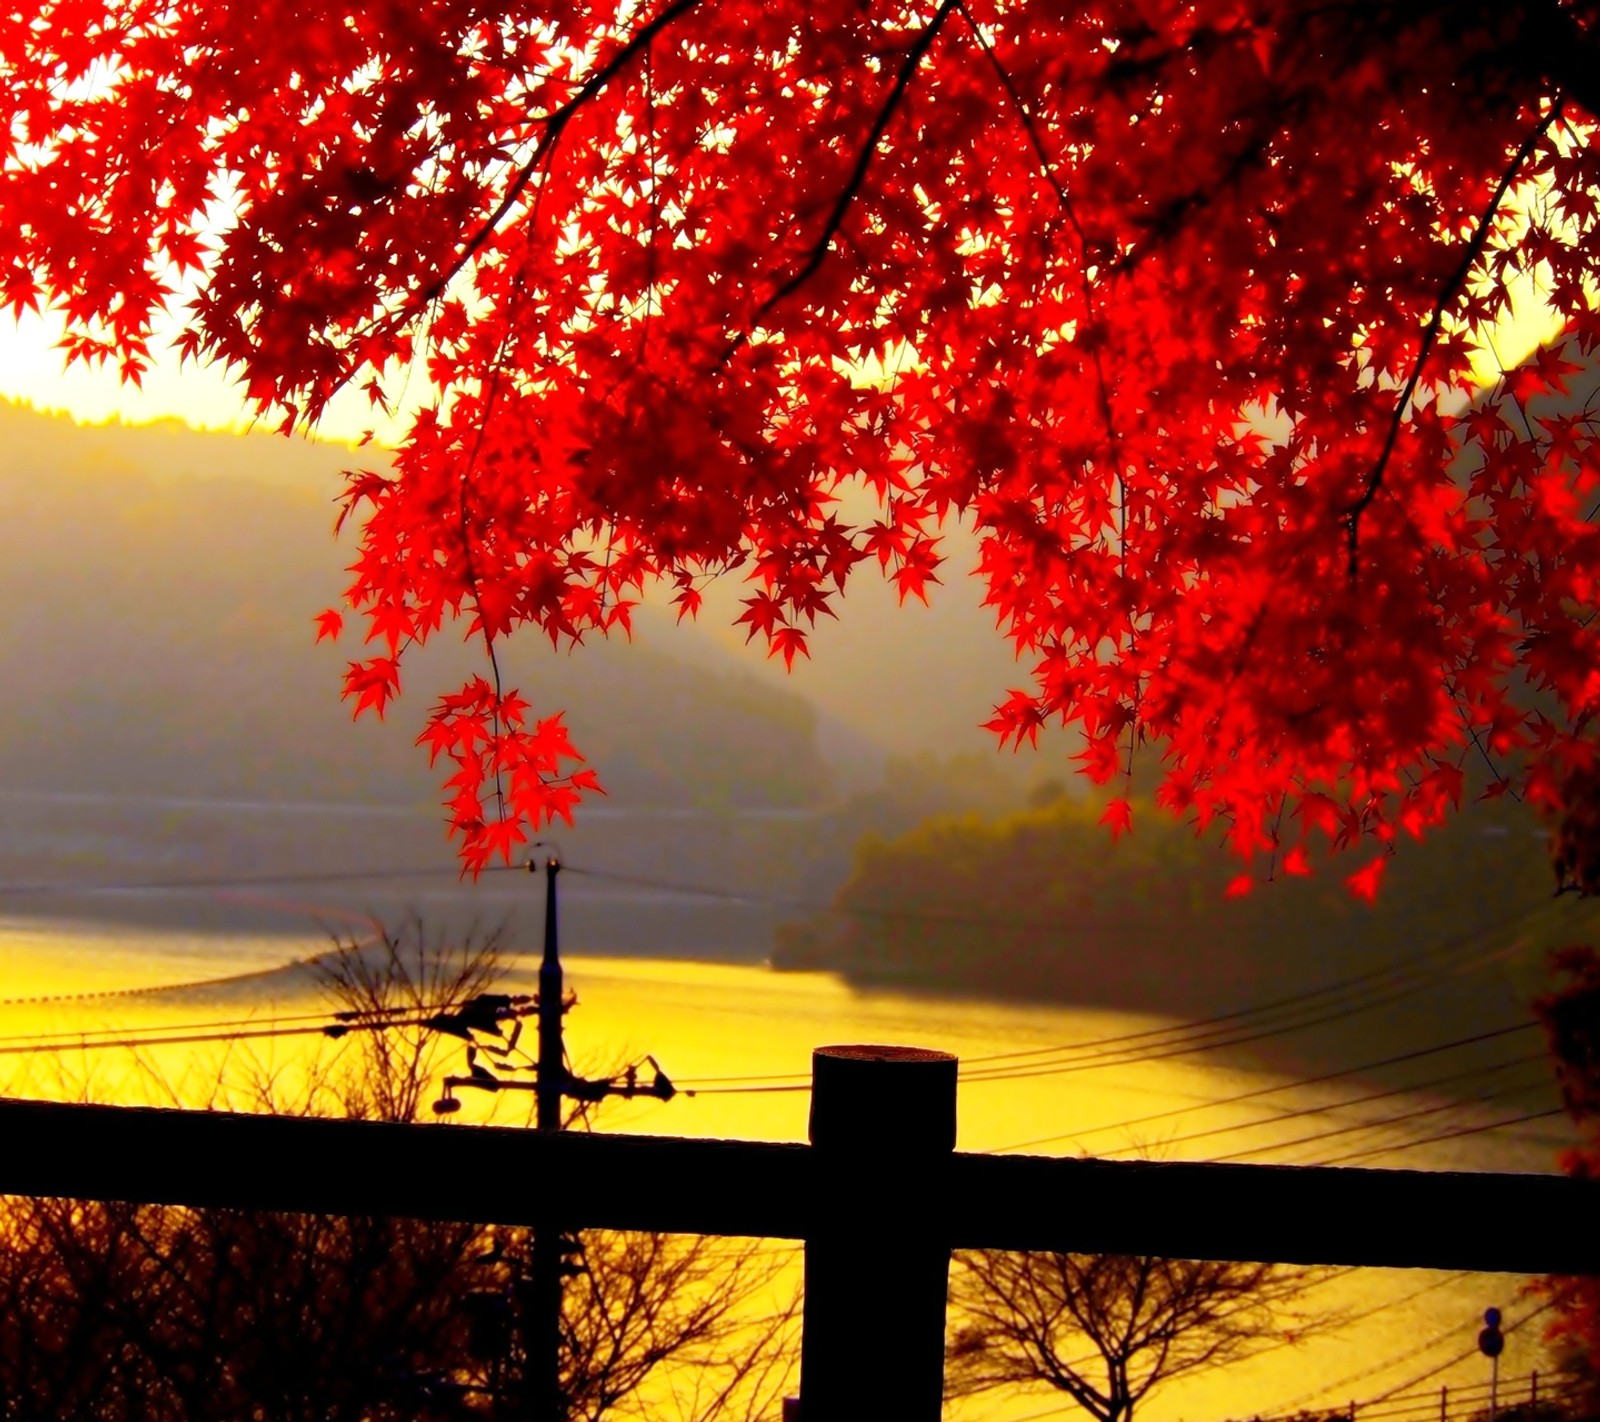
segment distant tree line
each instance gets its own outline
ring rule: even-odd
[[[931,986],[987,995],[1161,1011],[1187,1016],[1237,1008],[1248,998],[1304,986],[1310,973],[1328,978],[1498,931],[1501,941],[1526,948],[1486,973],[1499,997],[1526,1003],[1544,984],[1543,952],[1600,923],[1593,904],[1551,903],[1552,878],[1541,824],[1521,805],[1483,805],[1424,841],[1399,844],[1375,905],[1354,896],[1337,873],[1300,874],[1288,859],[1277,864],[1274,879],[1236,897],[1228,892],[1238,867],[1215,842],[1144,803],[1134,803],[1135,831],[1116,840],[1101,821],[1102,804],[1055,793],[1044,783],[1028,808],[932,814],[911,828],[864,835],[855,845],[852,867],[827,909],[783,926],[775,941],[774,962],[782,968],[836,970],[855,982]]]

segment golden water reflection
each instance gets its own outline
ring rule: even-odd
[[[810,1051],[841,1040],[912,1044],[952,1051],[971,1067],[990,1057],[1000,1079],[967,1081],[960,1098],[959,1147],[991,1151],[1051,1137],[1040,1153],[1182,1152],[1164,1143],[1201,1125],[1242,1128],[1221,1139],[1263,1145],[1366,1119],[1339,1108],[1362,1084],[1345,1080],[1219,1110],[1206,1103],[1289,1082],[1247,1057],[1190,1056],[1004,1079],[1005,1066],[1050,1064],[1052,1046],[1133,1038],[1171,1025],[1126,1014],[853,991],[826,974],[779,975],[758,967],[574,957],[567,970],[579,1004],[568,1017],[569,1051],[579,1073],[603,1074],[650,1053],[686,1092],[667,1103],[647,1099],[608,1104],[597,1119],[599,1129],[714,1137],[804,1140]],[[324,941],[193,936],[0,922],[0,1082],[9,1094],[151,1103],[244,1105],[267,1084],[291,1096],[352,1047],[319,1035],[324,1004],[310,975],[283,965],[324,951]],[[1282,1337],[1257,1358],[1157,1390],[1138,1412],[1151,1422],[1249,1417],[1294,1403],[1330,1407],[1379,1395],[1471,1349],[1482,1308],[1499,1304],[1513,1321],[1532,1311],[1519,1279],[1363,1269],[1319,1285],[1315,1305],[1350,1316],[1348,1327],[1302,1342]],[[1548,1170],[1561,1122],[1465,1136],[1370,1161],[1416,1168]],[[950,1418],[983,1422],[1074,1414],[1060,1394],[1045,1392],[951,1404]],[[1533,1324],[1509,1335],[1501,1372],[1509,1379],[1546,1365]],[[529,1097],[465,1098],[464,1119],[525,1120]],[[1437,1103],[1444,1122],[1496,1119],[1497,1108],[1399,1098],[1380,1113]],[[1426,1377],[1420,1388],[1481,1382],[1483,1359],[1471,1357]],[[535,964],[515,958],[509,986],[531,990]],[[1373,1130],[1340,1142],[1403,1142],[1405,1132]],[[131,1037],[227,1037],[128,1047]],[[1196,1159],[1221,1148],[1215,1140],[1187,1147]],[[1291,1109],[1300,1114],[1275,1128],[1262,1118]],[[441,1069],[460,1069],[447,1051]]]

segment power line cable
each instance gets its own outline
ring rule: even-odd
[[[811,1091],[811,1084],[809,1080],[801,1083],[782,1085],[725,1086],[701,1087],[682,1082],[678,1083],[686,1095],[692,1096],[738,1094],[784,1094]]]
[[[1196,1040],[1166,1050],[1111,1056],[1105,1059],[1071,1062],[1062,1065],[1032,1067],[1021,1070],[971,1074],[962,1078],[964,1082],[1007,1081],[1099,1070],[1115,1066],[1142,1064],[1259,1042],[1356,1016],[1414,995],[1433,984],[1424,980],[1366,1001],[1361,1001],[1283,1024],[1228,1036],[1211,1033],[1196,1034]],[[1506,950],[1499,950],[1470,965],[1476,968],[1505,955]]]
[[[962,1071],[959,1078],[963,1084],[984,1084],[1081,1073],[1123,1066],[1141,1065],[1262,1041],[1348,1018],[1415,994],[1433,984],[1425,979],[1373,999],[1344,1005],[1329,1011],[1254,1031],[1228,1033],[1209,1030],[1193,1033],[1189,1039],[1161,1045],[1163,1049],[1140,1052],[1106,1052],[1056,1064],[1040,1064],[1018,1069],[970,1072]],[[792,1085],[728,1086],[707,1089],[726,1091],[785,1091],[809,1089],[809,1081]],[[1470,966],[1480,966],[1503,955],[1501,949]]]
[[[962,1062],[961,1080],[964,1084],[1025,1079],[1142,1064],[1253,1043],[1345,1019],[1405,998],[1436,984],[1440,974],[1430,972],[1416,978],[1416,967],[1404,968],[1400,985],[1375,996],[1360,996],[1306,1015],[1302,1013],[1266,1027],[1236,1021],[1244,1012],[1120,1037],[1105,1038],[1078,1048],[1051,1048],[1063,1060],[972,1071]],[[1475,971],[1515,951],[1514,946],[1497,948],[1450,969],[1451,975]],[[1170,1038],[1167,1042],[1147,1043],[1151,1050],[1135,1051],[1102,1045],[1151,1038],[1159,1033]],[[704,1079],[722,1082],[800,1081],[799,1074],[765,1077]],[[1308,999],[1331,994],[1327,988],[1298,996]],[[1362,983],[1376,974],[1365,974],[1349,982]],[[1391,975],[1401,970],[1388,967],[1381,975]],[[1234,1026],[1214,1025],[1235,1022]]]
[[[1350,1067],[1262,1087],[1189,1106],[1173,1108],[1118,1122],[997,1147],[991,1153],[1005,1153],[1127,1129],[1200,1111],[1223,1107],[1373,1071],[1529,1030],[1540,1024],[1530,1019],[1507,1027],[1475,1034],[1448,1042],[1375,1060]]]
[[[398,869],[374,869],[354,871],[288,871],[257,875],[195,876],[162,880],[134,880],[82,883],[43,881],[28,883],[0,884],[0,897],[18,897],[57,894],[69,896],[90,896],[107,893],[172,892],[191,890],[286,886],[297,884],[393,880],[453,874],[459,879],[461,871],[454,866],[434,866]]]
[[[1398,975],[1402,980],[1418,966],[1449,951],[1448,945],[1322,987],[1208,1019],[1068,1045],[972,1058],[962,1065],[1054,1057],[1058,1062],[1035,1061],[1031,1066],[962,1072],[964,1081],[1005,1080],[1168,1058],[1211,1048],[1235,1046],[1310,1027],[1373,1008],[1416,991],[1420,985],[1409,985],[1365,1002],[1347,1002],[1333,1010],[1243,1035],[1226,1025],[1328,997],[1335,997]],[[432,868],[388,870],[152,881],[134,884],[89,886],[89,890],[242,886],[257,884],[409,877],[450,871]],[[820,907],[798,900],[726,891],[661,879],[569,866],[569,871],[595,878],[735,900],[777,903],[793,907]],[[275,968],[243,974],[158,986],[0,1000],[0,1006],[175,991],[225,985],[264,976]],[[754,1090],[758,1084],[776,1090],[808,1090],[810,1081],[798,1073],[701,1079],[704,1089]],[[885,909],[883,915],[941,920],[951,916]],[[1138,1040],[1167,1050],[1132,1055],[1125,1049]],[[1003,927],[1006,920],[963,914],[960,919]],[[525,872],[525,866],[492,866],[495,872]],[[1469,971],[1483,964],[1481,960],[1457,971]],[[1508,923],[1528,916],[1523,912],[1509,917]],[[31,886],[9,886],[13,892]]]
[[[710,1077],[677,1079],[682,1084],[689,1085],[720,1086],[730,1084],[751,1085],[759,1083],[789,1083],[809,1081],[809,1073],[791,1072],[785,1073],[716,1076]]]
[[[1470,931],[1408,957],[1320,987],[1205,1019],[1073,1044],[1010,1051],[965,1059],[963,1067],[1059,1055],[1161,1037],[1200,1027],[1217,1026],[1352,989],[1430,961],[1463,946],[1479,942],[1547,910],[1547,904],[1513,910],[1494,925]],[[568,871],[583,877],[730,902],[748,903],[866,918],[954,924],[990,928],[1031,928],[1059,930],[1067,926],[1063,919],[1013,918],[981,914],[850,905],[748,891],[732,890],[664,878],[567,864]],[[525,866],[491,866],[499,872],[520,870]],[[965,1079],[980,1079],[965,1072]]]
[[[1213,1163],[1241,1160],[1302,1145],[1312,1144],[1355,1133],[1386,1128],[1406,1122],[1470,1106],[1527,1094],[1531,1091],[1545,1087],[1547,1083],[1541,1082],[1481,1094],[1463,1101],[1450,1101],[1416,1109],[1393,1116],[1314,1133],[1288,1141],[1234,1151],[1227,1154],[1210,1158]]]
[[[326,1023],[331,1015],[328,1011],[264,1018],[260,1016],[185,1023],[149,1024],[142,1026],[119,1025],[114,1027],[69,1029],[48,1032],[22,1033],[0,1036],[0,1046],[17,1045],[23,1048],[29,1044],[40,1046],[63,1040],[70,1044],[108,1037],[126,1037],[146,1032],[217,1031],[232,1027],[242,1028],[314,1021]]]
[[[1165,1147],[1276,1125],[1299,1118],[1332,1114],[1374,1102],[1417,1093],[1547,1060],[1544,1054],[1528,1054],[1486,1066],[1370,1093],[1340,1101],[1296,1108],[1253,1121],[1209,1128],[1165,1139],[1160,1144]],[[1110,1148],[1098,1154],[1108,1157],[1141,1152],[1146,1148],[1138,1143]],[[1361,1129],[1373,1123],[1362,1123],[1347,1129]]]
[[[1408,1150],[1425,1145],[1483,1133],[1488,1131],[1567,1115],[1565,1109],[1558,1107],[1507,1118],[1497,1121],[1439,1133],[1394,1145],[1370,1148],[1314,1162],[1319,1165],[1333,1165]]]
[[[1431,1352],[1460,1336],[1463,1327],[1457,1324],[1415,1346],[1372,1365],[1278,1404],[1271,1412],[1259,1414],[1259,1422],[1277,1422],[1291,1418],[1306,1404],[1327,1396],[1340,1393],[1355,1384],[1384,1373],[1401,1364]],[[1364,1407],[1391,1399],[1452,1366],[1476,1356],[1478,1349],[1474,1347],[1408,1381],[1369,1398],[1356,1409],[1358,1417]],[[1552,1306],[1548,1304],[1501,1329],[1503,1334],[1509,1334]]]
[[[0,999],[0,1008],[44,1006],[66,1003],[170,994],[215,987],[229,986],[278,973],[302,965],[307,960],[292,960],[276,966],[212,978],[196,979],[150,985],[19,996]]]
[[[962,1060],[962,1082],[1014,1079],[1165,1059],[1211,1048],[1222,1049],[1314,1027],[1397,1001],[1440,979],[1436,971],[1408,983],[1407,978],[1464,945],[1483,942],[1487,938],[1542,911],[1542,907],[1512,912],[1496,925],[1467,934],[1404,959],[1313,989],[1213,1017],[1076,1043],[998,1053]],[[723,900],[921,921],[958,921],[994,927],[1012,926],[1061,927],[1060,921],[1022,920],[920,911],[845,907],[780,896],[728,890],[663,878],[569,865],[571,872],[596,879]],[[801,1090],[806,1079],[801,1072],[697,1079],[709,1090],[712,1085],[753,1089],[758,1084],[770,1084],[774,1089]],[[1325,1011],[1248,1032],[1239,1032],[1249,1019],[1343,995],[1345,1002],[1324,1004]],[[1447,971],[1456,974],[1474,971],[1519,949],[1512,943]],[[1360,1001],[1359,991],[1379,986],[1390,978],[1393,990]],[[1127,1050],[1135,1042],[1172,1049],[1131,1055]],[[1016,1062],[1017,1066],[985,1070],[986,1064]]]
[[[1357,1001],[1341,1003],[1336,1010],[1330,1002],[1316,1009],[1329,1015],[1304,1022],[1307,1027],[1348,1014],[1346,1010],[1363,1011],[1409,995],[1442,979],[1439,971],[1426,971],[1427,966],[1462,946],[1480,943],[1497,935],[1506,928],[1531,916],[1531,911],[1519,911],[1493,927],[1466,934],[1393,963],[1253,1009],[1246,1009],[1193,1023],[1194,1027],[1217,1028],[1204,1035],[1222,1037],[1248,1027],[1252,1030],[1259,1025],[1237,1020],[1254,1015],[1268,1015],[1288,1006],[1305,1011],[1319,997],[1354,997]],[[1463,963],[1447,965],[1443,976],[1467,974],[1519,950],[1517,944],[1502,945]],[[1106,1043],[1144,1039],[1188,1031],[1184,1023],[1117,1038],[1101,1039]],[[1360,993],[1388,978],[1396,979],[1390,991],[1362,1005]],[[1036,1049],[1033,1055],[1044,1055],[1048,1052],[1083,1052],[1083,1048]],[[1227,1044],[1257,1040],[1255,1036],[1235,1037]],[[993,1075],[1012,1075],[1012,1068],[997,1068]],[[1014,1074],[1029,1074],[1027,1067]]]
[[[1458,948],[1476,943],[1530,916],[1531,911],[1520,911],[1491,928],[1461,935],[1422,951],[1348,977],[1334,980],[1321,986],[1225,1013],[1183,1024],[1187,1028],[1219,1026],[1246,1018],[1267,1015],[1284,1008],[1302,1006],[1324,996],[1333,996],[1421,966]],[[1066,1047],[1037,1048],[968,1059],[972,1062],[993,1062],[1050,1055],[1056,1052],[1129,1042],[1162,1036],[1174,1030],[1171,1026],[1098,1039]]]
[[[1250,1042],[1285,1031],[1337,1020],[1403,999],[1453,976],[1461,976],[1480,969],[1517,951],[1517,944],[1499,946],[1462,962],[1447,965],[1441,970],[1424,970],[1422,962],[1410,960],[1351,981],[1337,990],[1321,989],[1303,994],[1290,1016],[1291,1021],[1265,1028],[1263,1023],[1238,1022],[1214,1027],[1205,1022],[1198,1024],[1208,1030],[1188,1034],[1189,1039],[1225,1039],[1223,1044]],[[1048,1063],[1038,1066],[1001,1067],[975,1074],[979,1077],[1005,1078],[1049,1073],[1053,1065]],[[1374,997],[1366,995],[1377,983],[1366,984],[1366,978],[1394,977],[1395,982],[1384,986]],[[1325,996],[1336,999],[1313,1007],[1314,999]],[[1418,958],[1436,958],[1442,950],[1436,949]]]
[[[40,1006],[105,999],[161,995],[231,986],[300,968],[317,968],[323,960],[362,950],[376,940],[365,938],[340,945],[308,958],[291,959],[275,965],[221,976],[157,984],[0,998],[0,1008]]]
[[[82,1050],[137,1049],[148,1047],[316,1035],[337,1038],[352,1032],[387,1030],[397,1027],[431,1027],[433,1022],[419,1018],[372,1022],[325,1020],[320,1026],[265,1026],[255,1029],[233,1030],[176,1030],[164,1034],[159,1029],[152,1035],[131,1032],[124,1037],[99,1039],[91,1041],[52,1041],[0,1045],[0,1055],[61,1054]]]
[[[961,1079],[965,1082],[1021,1079],[1097,1068],[1101,1065],[1126,1065],[1161,1060],[1199,1050],[1242,1045],[1333,1021],[1397,1001],[1439,981],[1439,973],[1430,973],[1413,982],[1403,981],[1428,960],[1439,957],[1453,946],[1482,939],[1495,930],[1485,930],[1391,965],[1250,1008],[1132,1033],[1106,1036],[1081,1043],[962,1059]],[[1295,1019],[1261,1030],[1241,1020],[1341,994],[1388,976],[1401,976],[1400,987],[1365,1001],[1348,1001],[1317,1015]],[[1475,971],[1516,950],[1514,945],[1495,949],[1451,970],[1454,975]],[[708,1083],[781,1082],[801,1079],[801,1072],[760,1076],[701,1078]],[[972,1071],[973,1064],[1050,1056],[1058,1060]],[[1204,1107],[1183,1107],[1097,1130],[1115,1129]],[[1014,1150],[1073,1137],[1073,1132],[1000,1148]],[[1447,1048],[1448,1044],[1416,1054],[1408,1053],[1373,1064],[1378,1067]],[[1294,1082],[1226,1099],[1235,1101],[1294,1087]],[[1333,1079],[1373,1067],[1359,1067],[1312,1078],[1303,1084]],[[1536,1025],[1530,1022],[1480,1035],[1482,1040]],[[1133,1054],[1129,1048],[1140,1041],[1152,1050]],[[1528,916],[1521,912],[1506,923]]]
[[[1394,1397],[1436,1376],[1452,1367],[1480,1356],[1479,1348],[1475,1345],[1458,1354],[1453,1358],[1382,1393],[1365,1400],[1364,1406],[1372,1406]],[[1514,1322],[1501,1328],[1502,1335],[1509,1335],[1553,1308],[1554,1300],[1546,1302]]]

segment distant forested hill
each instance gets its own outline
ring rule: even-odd
[[[336,601],[351,548],[332,537],[339,469],[368,459],[363,452],[271,436],[204,435],[178,426],[81,428],[66,420],[0,402],[0,688],[0,787],[17,789],[418,803],[437,798],[437,780],[412,742],[429,696],[478,669],[480,660],[450,631],[408,665],[407,693],[385,726],[368,719],[353,725],[338,695],[342,665],[355,648],[312,647],[314,613]],[[588,644],[573,656],[531,643],[512,646],[503,665],[540,712],[566,709],[577,744],[597,763],[615,806],[799,806],[817,803],[832,792],[811,709],[799,696],[735,669],[686,664],[649,645]]]
[[[833,898],[834,910],[780,928],[774,962],[783,967],[835,969],[857,983],[888,983],[1204,1017],[1369,974],[1350,988],[1296,1008],[1309,1018],[1392,993],[1396,1013],[1437,1015],[1447,1027],[1469,1018],[1512,1020],[1545,985],[1544,952],[1597,931],[1596,907],[1555,897],[1541,826],[1524,807],[1505,803],[1473,806],[1428,840],[1401,844],[1374,905],[1351,896],[1341,878],[1358,864],[1342,864],[1309,878],[1281,876],[1241,897],[1227,898],[1226,887],[1240,867],[1217,846],[1147,805],[1136,808],[1136,829],[1116,843],[1097,821],[1099,807],[1066,799],[1009,816],[940,815],[897,837],[866,837],[857,847],[853,874]],[[1389,970],[1416,961],[1418,977]]]

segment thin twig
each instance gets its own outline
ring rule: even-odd
[[[413,298],[412,306],[426,305],[445,290],[449,284],[485,244],[519,200],[538,169],[580,108],[601,92],[663,30],[683,14],[696,7],[702,0],[674,0],[648,22],[602,66],[596,70],[566,103],[538,121],[545,129],[534,149],[490,215],[467,240],[446,268]]]
[[[1072,199],[1058,175],[1032,115],[1016,84],[967,6],[966,0],[955,0],[958,8],[1002,85],[1027,136],[1042,171],[1077,238],[1080,250],[1080,285],[1086,321],[1095,310],[1094,285],[1089,276],[1092,245]],[[1098,402],[1118,492],[1118,533],[1120,573],[1125,584],[1127,579],[1128,494],[1121,443],[1115,423],[1107,372],[1098,340],[1091,342],[1090,356],[1096,379]],[[1127,760],[1124,776],[1125,793],[1131,792],[1133,763],[1139,730],[1142,687],[1136,671]],[[1137,633],[1130,609],[1128,653],[1137,657]]]
[[[943,0],[938,9],[908,47],[887,98],[876,115],[868,135],[859,150],[850,175],[837,197],[822,230],[800,268],[762,302],[748,326],[724,351],[717,364],[722,367],[748,342],[751,332],[772,309],[797,290],[818,271],[851,206],[859,195],[878,144],[903,100],[910,83],[932,43],[951,11],[959,7],[959,0]]]

